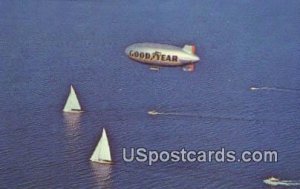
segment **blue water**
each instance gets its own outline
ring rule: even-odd
[[[236,1],[179,1],[151,1],[41,0],[18,1],[14,0],[1,0],[0,8],[0,188],[205,188],[209,189],[222,188],[270,188],[261,181],[270,176],[277,176],[286,180],[299,180],[300,176],[300,107],[300,34],[300,2],[296,0]],[[143,147],[154,150],[179,150],[184,147],[190,150],[217,150],[223,147],[230,150],[278,150],[279,163],[159,163],[149,166],[145,163],[125,163],[122,159],[122,148]],[[176,45],[195,44],[201,60],[193,73],[184,72],[178,68],[165,68],[157,72],[150,71],[147,66],[132,61],[124,53],[126,46],[138,42],[155,42]],[[115,165],[107,166],[90,163],[89,158],[100,136],[103,126],[107,130]],[[68,115],[61,112],[67,97],[70,83],[74,85],[85,112],[80,115]],[[173,112],[184,115],[171,115],[149,116],[147,111],[152,109],[167,113]],[[251,86],[276,88],[289,90],[248,90]]]

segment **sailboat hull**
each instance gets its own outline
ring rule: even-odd
[[[113,164],[113,162],[112,161],[104,160],[90,160],[93,162],[104,164]]]
[[[68,113],[82,113],[84,111],[80,110],[72,110],[66,111],[68,110],[63,110],[63,112]]]
[[[76,113],[80,113],[84,111],[83,110],[77,109],[72,109],[69,111],[66,112]]]

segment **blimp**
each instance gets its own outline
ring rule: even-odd
[[[166,44],[150,43],[136,43],[129,46],[125,49],[125,53],[129,56],[128,57],[136,61],[149,65],[151,70],[159,70],[160,67],[181,67],[185,71],[190,71],[188,72],[194,71],[196,63],[200,61],[200,59],[195,53],[196,49],[195,45],[185,45],[181,48],[176,46]]]

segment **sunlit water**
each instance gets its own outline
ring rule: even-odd
[[[1,0],[0,5],[0,114],[0,188],[210,188],[270,188],[262,181],[271,176],[292,180],[300,180],[300,152],[299,148],[300,122],[300,93],[295,91],[300,90],[300,54],[299,1],[179,1],[107,1],[31,0],[27,1]],[[246,150],[278,150],[279,163],[160,163],[149,166],[145,163],[127,163],[122,160],[122,148],[143,147],[153,150],[179,150],[184,147],[189,150],[217,150],[222,147],[239,152]],[[178,68],[163,68],[158,72],[150,71],[147,66],[131,61],[124,53],[125,47],[136,42],[156,42],[182,46],[186,44],[195,44],[201,60],[193,73],[184,72]],[[107,131],[115,164],[108,166],[91,163],[89,159],[104,127]],[[68,94],[70,84],[74,85],[85,112],[81,114],[65,114],[61,111]],[[277,90],[248,90],[253,86],[264,86],[293,90],[281,92]],[[146,113],[153,109],[163,114],[153,116]]]

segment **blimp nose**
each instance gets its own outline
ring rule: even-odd
[[[129,54],[132,49],[130,46],[126,48],[125,51],[126,55],[130,55]]]

